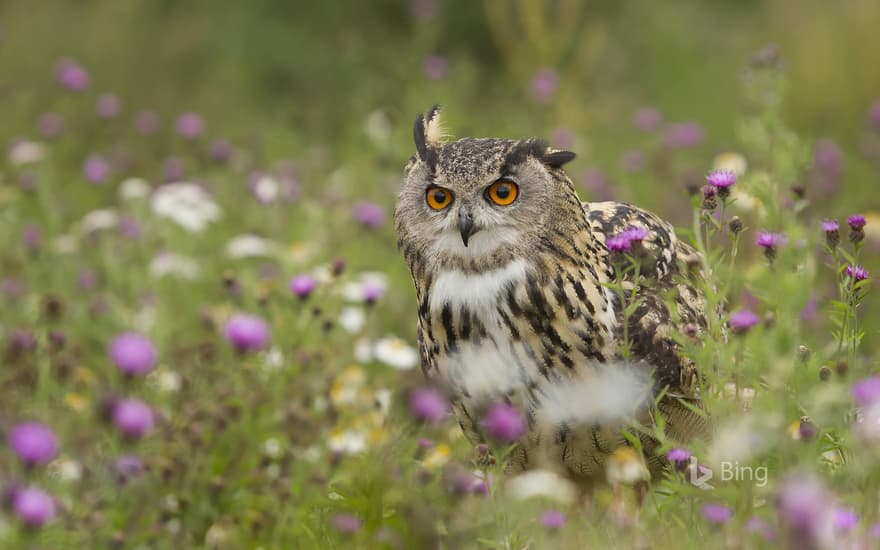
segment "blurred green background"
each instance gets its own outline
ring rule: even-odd
[[[765,327],[733,346],[706,346],[757,388],[765,370],[800,392],[802,399],[777,399],[788,389],[774,385],[753,407],[773,422],[766,458],[782,468],[815,463],[819,454],[847,448],[849,393],[844,385],[877,369],[869,359],[836,364],[842,351],[831,330],[841,282],[822,247],[821,219],[843,219],[859,212],[869,218],[860,262],[876,276],[880,267],[880,196],[875,191],[880,173],[880,2],[873,0],[580,1],[574,0],[397,0],[314,2],[279,0],[0,0],[0,125],[8,158],[0,164],[0,272],[8,305],[0,311],[0,334],[27,352],[0,373],[0,431],[30,417],[43,419],[62,435],[64,452],[93,470],[80,486],[45,477],[46,487],[70,504],[63,526],[46,536],[72,537],[43,547],[86,547],[128,536],[132,544],[150,544],[172,530],[186,548],[225,528],[233,544],[263,540],[273,548],[293,540],[336,541],[329,518],[336,511],[356,513],[369,527],[366,537],[389,525],[416,541],[421,530],[435,536],[433,516],[421,524],[408,515],[419,470],[410,418],[388,423],[374,411],[378,391],[402,404],[410,388],[424,383],[415,365],[415,303],[412,283],[397,252],[390,216],[405,161],[413,153],[412,122],[416,114],[440,102],[451,135],[539,136],[579,154],[568,168],[582,198],[630,200],[671,220],[687,239],[704,174],[717,165],[748,165],[734,189],[734,207],[746,226],[725,295],[731,310],[748,307],[764,315]],[[174,391],[121,379],[105,353],[112,334],[134,327],[150,334],[161,353],[163,374],[183,380]],[[469,538],[472,519],[503,547],[521,547],[492,500],[462,505],[435,482],[418,507],[448,514],[451,533]],[[122,388],[164,412],[162,431],[136,448],[99,424],[106,397]],[[180,179],[199,184],[224,217],[207,232],[193,232],[157,212],[155,198]],[[234,355],[218,328],[235,311],[260,313],[273,328],[273,354]],[[668,546],[680,544],[686,531],[702,546],[691,502],[670,500],[651,517]],[[877,496],[863,497],[866,480],[876,480],[876,461],[863,460],[837,478],[841,493],[875,519]],[[134,447],[151,467],[149,482],[122,493],[105,463]],[[796,445],[776,426],[814,413],[825,434],[821,449]],[[343,459],[328,445],[350,429],[379,436],[363,461]],[[785,232],[791,240],[770,267],[754,242],[759,230]],[[286,289],[289,276],[320,273],[321,285],[307,306]],[[858,352],[870,358],[878,348],[874,291],[862,302],[867,336]],[[58,82],[58,63],[66,57],[80,64],[90,83],[79,88]],[[266,441],[285,442],[290,451],[271,477],[258,447]],[[166,493],[193,499],[183,526],[157,505]],[[380,341],[412,357],[408,372],[369,355]],[[190,261],[197,276],[156,275],[156,261],[171,257]],[[361,296],[365,270],[387,283],[387,293],[375,304]],[[820,365],[835,365],[834,397],[814,390]],[[162,129],[154,133],[135,129],[134,120],[143,109],[157,112]],[[182,113],[202,115],[205,129],[188,136],[174,125]],[[70,352],[58,353],[44,343],[51,329],[66,330]],[[227,246],[240,236],[270,251],[233,255]],[[331,401],[353,375],[358,393],[355,405]],[[802,343],[814,350],[812,362],[796,372],[794,350]],[[457,427],[431,437],[457,443],[452,456],[465,456]],[[106,92],[122,103],[109,117],[95,107]],[[598,510],[580,524],[600,533],[608,526]],[[143,178],[140,199],[120,195],[131,178]],[[47,113],[63,122],[64,130],[45,131]],[[355,329],[341,323],[345,311],[361,315]],[[720,231],[713,250],[728,250],[728,233]],[[272,197],[258,196],[256,186],[271,179]],[[731,359],[748,344],[747,369]],[[738,419],[740,405],[731,400],[723,411]],[[218,139],[228,140],[225,154],[213,154]],[[0,453],[0,472],[15,461]],[[304,505],[285,508],[292,493]]]
[[[880,94],[880,75],[875,54],[880,51],[880,3],[872,0],[808,0],[650,1],[390,0],[335,2],[207,0],[176,1],[44,0],[32,2],[3,1],[0,20],[5,30],[0,52],[5,93],[23,93],[27,82],[38,81],[61,55],[76,58],[89,68],[95,81],[133,102],[176,111],[187,105],[246,134],[279,122],[314,142],[362,142],[363,119],[373,110],[382,107],[408,124],[415,111],[443,102],[455,133],[541,132],[562,124],[578,128],[598,150],[614,145],[622,126],[628,126],[634,104],[655,104],[670,119],[700,119],[717,142],[729,141],[740,97],[739,70],[754,50],[776,42],[785,58],[791,80],[785,109],[791,126],[812,135],[826,135],[854,148],[868,103]],[[559,95],[550,105],[529,101],[529,78],[543,66],[559,71]],[[423,73],[425,57],[436,53],[448,61],[448,77],[433,81]]]

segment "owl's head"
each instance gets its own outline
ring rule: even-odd
[[[443,144],[439,109],[436,105],[426,116],[418,115],[414,125],[415,154],[406,166],[404,183],[395,207],[395,224],[401,248],[423,258],[443,258],[470,261],[525,253],[554,227],[559,227],[581,207],[571,181],[560,167],[575,157],[574,153],[550,148],[542,141],[534,139],[465,138]]]

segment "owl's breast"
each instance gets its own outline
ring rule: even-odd
[[[612,334],[613,303],[605,299],[604,289],[586,277],[581,279],[561,271],[554,276],[523,259],[516,259],[495,270],[473,273],[452,270],[440,272],[420,287],[420,334],[426,374],[449,388],[453,396],[482,401],[528,394],[545,381],[568,378],[581,370],[606,361],[614,344]]]

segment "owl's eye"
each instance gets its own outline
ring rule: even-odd
[[[446,189],[435,186],[427,188],[426,197],[426,201],[431,208],[438,211],[446,208],[452,202],[453,196],[452,192]]]
[[[518,187],[514,182],[507,180],[498,180],[486,189],[486,196],[494,203],[501,206],[506,206],[512,204],[516,199],[518,195]]]

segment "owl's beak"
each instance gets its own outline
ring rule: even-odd
[[[475,232],[472,218],[469,209],[464,205],[459,212],[459,226],[463,244],[467,248],[470,236]]]

